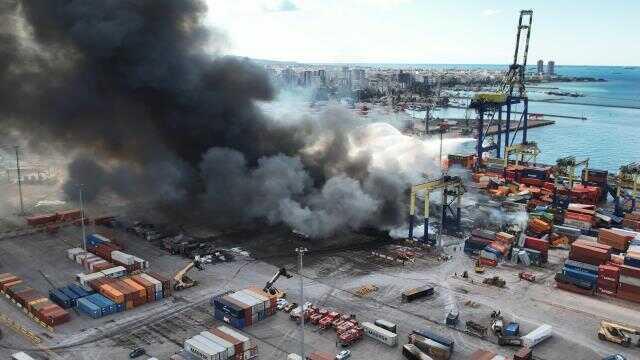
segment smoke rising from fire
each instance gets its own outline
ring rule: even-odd
[[[437,145],[404,136],[389,124],[364,122],[342,109],[330,107],[316,114],[297,110],[285,113],[265,113],[258,103],[272,101],[276,93],[265,72],[248,60],[210,54],[210,49],[221,47],[226,40],[216,32],[204,27],[200,21],[208,9],[201,0],[138,0],[87,1],[67,0],[25,0],[2,5],[0,17],[12,20],[3,24],[0,34],[0,127],[15,129],[33,141],[54,143],[58,150],[80,155],[69,165],[69,179],[64,189],[72,199],[81,183],[89,202],[105,191],[112,191],[128,199],[141,198],[178,208],[185,207],[204,209],[214,223],[233,224],[264,219],[272,223],[284,223],[314,237],[327,236],[341,230],[372,226],[383,229],[395,226],[406,218],[405,190],[426,175],[435,175]]]

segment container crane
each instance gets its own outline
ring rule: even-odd
[[[525,86],[525,74],[532,23],[533,10],[521,10],[517,29],[516,42],[513,61],[504,77],[502,82],[497,91],[488,93],[478,93],[471,99],[469,108],[477,110],[477,124],[476,168],[481,167],[482,155],[486,152],[495,150],[497,159],[501,157],[501,152],[503,133],[502,113],[506,110],[506,121],[504,129],[504,143],[505,151],[514,144],[518,131],[522,127],[522,144],[527,144],[528,114],[528,98]],[[518,123],[515,130],[511,136],[511,112],[512,106],[523,102],[523,109]],[[485,142],[493,125],[497,126],[497,141],[493,141],[486,147]],[[524,50],[520,46],[523,37],[525,39]],[[485,130],[485,119],[488,123]],[[495,118],[497,112],[497,120]]]
[[[430,193],[441,188],[443,192],[443,207],[442,211],[443,221],[443,225],[445,224],[446,212],[448,208],[451,214],[455,219],[456,224],[459,225],[461,216],[461,198],[466,190],[460,177],[445,175],[438,179],[415,185],[411,187],[410,200],[409,231],[408,238],[413,240],[413,231],[416,209],[416,200],[418,192],[424,192],[424,234],[423,241],[434,246],[436,240],[430,241],[428,233],[429,223],[429,217]],[[458,202],[455,212],[451,206],[454,202]]]
[[[173,278],[174,282],[174,290],[178,291],[199,285],[197,281],[192,279],[186,275],[191,269],[195,267],[199,270],[205,269],[199,257],[200,256],[196,256],[193,261],[188,264],[183,268],[176,273]]]
[[[606,321],[602,320],[600,324],[600,327],[598,331],[598,338],[604,341],[604,340],[622,345],[628,348],[631,344],[631,339],[628,334],[636,335],[640,335],[640,329],[638,328],[621,324],[610,321]],[[640,346],[640,341],[638,341],[638,346]]]
[[[574,182],[576,178],[575,169],[580,166],[584,166],[584,170],[583,181],[588,181],[588,174],[589,158],[579,161],[578,162],[574,156],[567,156],[569,157],[564,157],[557,160],[554,174],[556,189],[560,183],[560,181],[564,180],[568,181],[569,189],[573,189]]]
[[[276,271],[273,276],[265,285],[263,289],[264,293],[269,293],[276,296],[278,298],[285,298],[287,294],[283,291],[275,288],[273,286],[280,276],[284,276],[287,278],[293,277],[287,271],[284,267]]]
[[[608,191],[614,199],[615,209],[614,215],[621,217],[625,215],[623,209],[626,205],[630,212],[635,211],[638,194],[638,190],[640,189],[640,163],[632,163],[620,167],[619,174],[609,181]]]

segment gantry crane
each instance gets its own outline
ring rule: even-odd
[[[604,320],[600,322],[600,327],[598,331],[598,338],[604,341],[604,340],[623,345],[623,346],[628,347],[631,345],[631,339],[627,334],[636,335],[640,335],[640,329],[638,328],[609,321],[604,321]],[[637,345],[640,346],[640,340]]]
[[[441,188],[443,192],[442,217],[443,215],[443,227],[445,223],[447,208],[455,219],[456,225],[460,225],[461,209],[461,199],[466,190],[460,177],[445,175],[438,179],[415,185],[411,187],[410,202],[409,231],[408,239],[413,239],[413,231],[416,209],[416,200],[418,192],[424,192],[424,232],[423,241],[435,246],[435,239],[430,240],[428,235],[429,221],[429,217],[430,193]],[[457,205],[455,213],[452,206],[455,201]]]
[[[608,181],[608,190],[614,199],[615,209],[614,215],[622,217],[624,214],[623,207],[628,204],[628,208],[631,213],[636,210],[636,200],[638,196],[638,189],[640,189],[640,163],[632,163],[620,167],[619,173]]]
[[[510,155],[516,155],[515,163],[517,166],[520,162],[531,163],[536,163],[537,157],[540,153],[537,143],[531,141],[506,147],[505,148],[504,167],[506,169],[510,160]]]
[[[554,180],[556,188],[564,181],[568,181],[569,189],[573,189],[574,182],[576,178],[575,172],[576,168],[580,166],[584,166],[583,181],[588,181],[589,158],[579,161],[578,162],[574,156],[567,156],[569,157],[564,157],[557,160],[554,172]]]
[[[513,61],[503,79],[498,91],[490,93],[478,93],[471,100],[469,107],[477,111],[477,143],[476,150],[477,154],[476,167],[480,167],[483,153],[496,150],[496,157],[501,158],[503,131],[502,112],[506,110],[506,121],[504,129],[504,141],[505,153],[507,148],[513,146],[520,128],[522,128],[522,144],[527,144],[528,116],[528,98],[525,86],[525,75],[532,22],[533,10],[521,10],[517,29],[516,42]],[[512,136],[511,132],[511,107],[523,102],[523,109],[518,123]],[[493,141],[485,147],[485,141],[492,130],[497,136],[497,141]],[[520,45],[523,38],[525,39],[524,50]],[[497,129],[490,129],[494,124]],[[488,123],[485,130],[485,119]],[[495,120],[496,112],[498,116]]]

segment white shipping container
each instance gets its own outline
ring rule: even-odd
[[[213,355],[212,359],[217,360],[227,360],[226,353],[227,353],[226,349],[222,346],[200,335],[195,335],[192,339],[201,344],[203,344],[211,350],[211,355]]]
[[[111,240],[99,234],[94,234],[90,235],[104,242],[106,242],[110,243],[111,241]]]
[[[82,264],[82,261],[91,254],[87,253],[89,252],[82,251],[84,252],[79,253],[75,255],[75,262],[78,264]]]
[[[620,275],[619,283],[620,281],[620,283],[638,287],[640,287],[640,278],[630,277],[631,276]]]
[[[120,251],[112,251],[111,255],[112,259],[113,259],[121,263],[128,265],[133,265],[135,261],[134,260],[134,256],[129,254],[124,253]]]
[[[257,294],[245,289],[241,291],[242,293],[255,299],[259,301],[260,303],[258,311],[263,312],[264,310],[265,312],[268,307],[270,302],[269,299],[263,296]]]
[[[384,343],[389,346],[395,346],[397,343],[397,334],[391,332],[387,330],[368,322],[363,322],[362,326],[366,335]]]
[[[541,342],[548,338],[552,336],[552,326],[545,324],[540,326],[526,335],[522,336],[521,338],[523,342],[523,346],[527,347],[532,348]]]
[[[252,314],[257,314],[258,311],[262,311],[260,309],[260,301],[257,299],[247,295],[240,292],[235,292],[237,293],[230,294],[229,296],[234,299],[243,303],[251,307],[252,309]]]
[[[507,359],[503,356],[501,355],[497,355],[492,358],[490,359],[493,360],[505,360]]]
[[[287,360],[303,360],[303,359],[300,355],[292,353],[287,355]]]
[[[142,268],[145,269],[149,268],[149,262],[141,258],[134,256],[133,255],[134,261],[134,262],[139,263],[140,263]]]
[[[75,260],[75,256],[81,253],[82,253],[86,252],[81,248],[77,247],[76,248],[72,248],[67,250],[67,256],[69,260],[73,261]]]
[[[114,278],[118,278],[123,276],[126,274],[126,270],[127,269],[122,266],[118,266],[111,268],[101,271],[101,272],[105,277]]]
[[[91,281],[97,279],[105,277],[103,276],[105,275],[100,272],[96,272],[98,273],[83,274],[79,274],[77,275],[78,279],[78,281],[83,288],[88,291],[92,290],[88,284]]]
[[[253,340],[246,336],[232,329],[225,326],[221,326],[217,328],[226,334],[235,338],[241,342],[242,342],[243,347],[243,351],[246,351],[256,346]]]
[[[520,260],[524,265],[529,266],[530,266],[531,262],[531,261],[527,252],[523,250],[521,250],[518,252],[518,256]]]
[[[140,276],[145,279],[154,284],[155,288],[155,291],[158,292],[162,291],[162,284],[161,282],[145,273],[141,273]]]
[[[203,343],[194,337],[185,341],[184,348],[187,352],[198,359],[205,360],[224,360],[216,350],[216,349],[210,347],[207,343]]]
[[[207,331],[204,331],[199,334],[204,337],[225,348],[226,350],[226,358],[234,357],[235,353],[235,349],[234,345],[226,340]]]

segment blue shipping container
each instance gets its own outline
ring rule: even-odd
[[[72,291],[65,287],[61,288],[58,289],[58,290],[65,294],[70,300],[71,304],[71,306],[75,306],[76,302],[76,301],[79,297],[76,293]]]
[[[245,327],[245,323],[244,319],[240,319],[235,317],[229,316],[230,315],[224,313],[217,309],[215,309],[214,313],[214,317],[218,320],[222,321],[229,324],[235,328],[239,329],[243,329]]]
[[[123,312],[124,310],[124,306],[123,304],[115,303],[113,304],[115,304],[116,312]]]
[[[593,285],[597,282],[597,275],[565,267],[563,269],[563,273],[566,277],[583,281],[587,282]]]
[[[95,292],[92,291],[90,292],[86,290],[80,286],[76,284],[69,284],[67,288],[72,291],[80,297],[85,297]]]
[[[97,234],[90,234],[86,236],[86,241],[87,245],[92,246],[96,246],[105,242],[101,236]]]
[[[155,298],[156,302],[157,300],[161,300],[163,298],[163,294],[162,291],[158,291],[156,292],[155,293]]]
[[[443,345],[447,347],[452,351],[453,351],[454,344],[454,340],[438,334],[426,329],[423,329],[419,330],[414,330],[411,332],[434,341]]]
[[[640,267],[640,259],[636,259],[628,256],[625,256],[624,260],[624,264],[627,265],[629,265],[635,267]]]
[[[77,307],[79,310],[92,318],[96,319],[101,317],[102,316],[101,309],[86,298],[80,298],[77,302]]]
[[[224,313],[228,314],[233,317],[240,318],[244,318],[244,310],[238,306],[226,300],[222,297],[213,297],[213,302],[215,309],[219,310]]]
[[[580,271],[586,272],[594,274],[598,274],[598,266],[593,265],[572,260],[566,260],[564,264],[565,267]]]
[[[49,293],[49,297],[53,302],[57,304],[61,307],[65,309],[72,307],[71,304],[71,299],[62,292],[56,289],[57,290],[51,290]]]
[[[102,316],[108,315],[116,312],[116,308],[115,303],[107,298],[100,294],[94,294],[85,298],[100,308]]]

